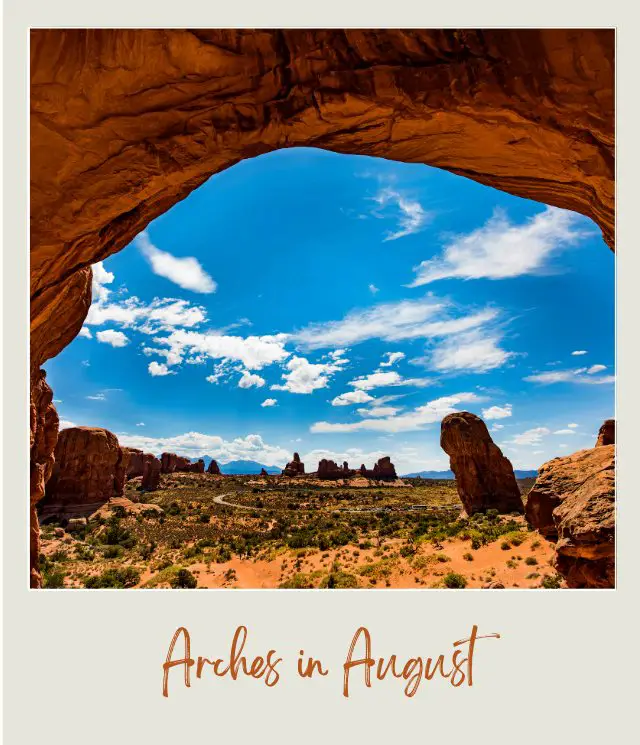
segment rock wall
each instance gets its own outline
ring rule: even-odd
[[[128,463],[126,475],[127,479],[135,478],[143,475],[144,467],[144,459],[145,455],[141,449],[133,448],[124,448],[128,455]]]
[[[601,425],[596,442],[596,447],[615,444],[615,419],[608,419]]]
[[[141,489],[144,491],[154,491],[158,489],[160,484],[161,468],[161,461],[151,454],[143,454],[143,469],[141,485]]]
[[[55,462],[51,476],[47,483],[43,505],[60,507],[103,504],[115,497],[123,497],[128,461],[127,449],[121,448],[115,435],[106,429],[89,427],[75,427],[60,431],[55,451]]]
[[[559,573],[564,576],[569,587],[613,587],[615,583],[615,445],[602,445],[560,458],[556,458],[542,465],[537,479],[528,496],[525,516],[529,523],[546,537],[557,541],[554,563]]]
[[[483,420],[469,412],[456,412],[445,417],[441,423],[441,446],[450,458],[450,466],[455,476],[458,492],[465,511],[469,515],[491,509],[495,509],[502,513],[523,512],[524,507],[511,462],[502,453],[500,449],[493,441]]]

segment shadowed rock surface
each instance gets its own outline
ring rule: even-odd
[[[207,473],[214,475],[219,475],[221,474],[219,466],[216,460],[212,459],[209,464],[208,468],[207,469]]]
[[[283,476],[293,477],[303,475],[305,474],[304,464],[301,462],[299,454],[296,452],[293,456],[293,460],[286,465],[282,472]]]
[[[152,454],[144,454],[143,459],[143,471],[142,476],[141,489],[145,491],[153,491],[159,489],[161,470],[161,461]]]
[[[615,445],[603,445],[549,461],[541,466],[538,478],[528,496],[526,517],[530,524],[546,537],[557,540],[555,563],[558,572],[565,577],[568,587],[614,587],[615,580]]]
[[[43,505],[53,506],[78,505],[94,505],[98,503],[106,503],[110,498],[123,496],[128,457],[126,449],[121,448],[115,435],[106,429],[87,427],[76,427],[60,431],[55,451],[55,463],[51,477],[46,485],[46,493]]]
[[[608,419],[601,425],[596,443],[596,447],[615,444],[615,419]]]
[[[192,464],[189,458],[178,455],[174,453],[168,453],[166,452],[161,454],[161,473],[166,474],[177,472],[204,472],[204,461],[198,461],[198,463],[202,462],[202,471],[199,470],[200,466],[197,464]]]
[[[450,467],[455,475],[459,495],[465,511],[468,515],[496,508],[500,513],[523,512],[524,508],[512,465],[492,439],[483,420],[470,412],[456,412],[445,417],[441,424],[441,447],[450,456]]]
[[[324,480],[336,480],[345,478],[345,471],[332,460],[326,459],[321,459],[319,462],[316,474],[317,478]]]
[[[126,475],[127,479],[135,478],[143,475],[144,465],[144,454],[141,449],[133,448],[122,448],[128,453],[128,463]]]

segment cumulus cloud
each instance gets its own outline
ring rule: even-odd
[[[119,433],[118,437],[120,444],[126,447],[133,447],[157,454],[164,452],[172,452],[192,458],[208,455],[223,464],[232,460],[251,460],[270,465],[284,466],[291,458],[291,452],[278,446],[265,443],[260,435],[252,434],[231,440],[226,440],[219,436],[195,432],[188,432],[183,434],[161,438],[156,438],[140,434],[130,435]]]
[[[248,373],[250,371],[244,370],[240,379],[238,383],[238,387],[245,389],[253,387],[259,388],[264,386],[266,382],[264,378],[256,374]]]
[[[391,367],[397,362],[405,358],[405,354],[401,352],[388,352],[384,355],[386,359],[380,363],[380,367]]]
[[[115,275],[105,269],[102,261],[92,265],[92,298],[93,302],[106,302],[111,292],[105,285],[113,283]]]
[[[277,405],[277,399],[273,398],[267,398],[261,403],[261,407],[273,407]]]
[[[105,343],[115,347],[125,347],[129,342],[128,337],[122,332],[111,329],[96,332],[96,337],[99,342]]]
[[[421,231],[434,218],[434,213],[424,209],[418,201],[407,196],[390,186],[383,186],[372,199],[377,205],[374,215],[381,218],[393,215],[397,221],[397,229],[387,232],[384,241],[392,241]]]
[[[536,427],[514,436],[510,442],[516,445],[522,445],[526,446],[533,445],[539,445],[541,442],[543,437],[550,434],[550,430],[545,427]]]
[[[127,328],[132,328],[146,334],[153,334],[163,331],[169,331],[179,326],[189,328],[196,327],[206,320],[206,312],[203,307],[193,305],[185,300],[170,298],[157,298],[146,304],[135,296],[132,296],[120,302],[106,303],[98,302],[91,305],[85,323],[92,326],[98,326],[107,323],[115,323]]]
[[[421,430],[426,426],[440,421],[445,416],[457,410],[457,406],[462,403],[478,402],[478,395],[471,393],[459,393],[451,396],[440,397],[410,411],[385,417],[373,417],[350,423],[333,423],[321,421],[313,424],[310,431],[314,433],[345,433],[357,431],[372,431],[392,433]]]
[[[576,350],[571,352],[572,356],[581,356],[587,354],[587,350]]]
[[[500,367],[513,357],[513,353],[502,348],[500,335],[496,332],[487,332],[483,330],[474,330],[445,340],[432,351],[431,355],[414,361],[419,364],[425,364],[431,369],[442,372],[451,372],[467,370],[477,372],[486,372]]]
[[[600,364],[594,364],[586,370],[587,374],[591,375],[596,374],[603,371],[607,369],[608,368],[604,365]]]
[[[418,287],[440,279],[452,278],[475,279],[481,278],[498,279],[510,278],[538,272],[552,255],[569,245],[576,243],[586,233],[576,226],[582,219],[574,213],[554,207],[548,207],[521,224],[512,223],[503,209],[496,209],[490,219],[481,227],[467,234],[452,236],[445,245],[441,256],[424,261],[415,269],[416,276],[410,287]]]
[[[295,356],[284,365],[287,372],[282,374],[284,384],[276,384],[271,386],[272,390],[286,391],[298,394],[310,394],[315,390],[327,387],[333,375],[344,367],[348,360],[340,356],[333,356],[326,362],[312,363],[305,357]]]
[[[364,417],[380,418],[381,417],[389,417],[394,415],[401,410],[401,407],[385,406],[377,406],[373,405],[368,408],[358,408],[357,413]]]
[[[148,371],[151,376],[164,376],[172,374],[176,374],[168,368],[166,364],[162,363],[158,363],[157,361],[152,361],[148,366]]]
[[[493,420],[505,418],[512,416],[512,404],[506,404],[502,407],[498,406],[493,406],[482,410],[482,415],[485,420]]]
[[[499,424],[495,423],[491,428],[491,432],[495,432],[504,429],[504,425]]]
[[[360,376],[349,382],[348,385],[352,386],[358,390],[366,391],[382,387],[411,386],[420,387],[426,387],[434,382],[428,378],[404,378],[398,373],[394,371],[381,371],[379,370],[371,374]]]
[[[194,257],[177,258],[170,253],[157,248],[151,241],[146,230],[136,237],[134,242],[148,261],[154,273],[167,279],[184,289],[200,293],[212,293],[216,291],[218,285],[203,268],[198,260]]]
[[[356,390],[337,395],[331,402],[331,406],[345,406],[355,404],[366,403],[375,399],[363,390]]]
[[[80,330],[78,334],[79,337],[88,338],[93,338],[91,331],[85,326],[83,326]]]
[[[61,430],[70,428],[74,428],[78,426],[75,422],[65,419],[61,419],[59,422],[59,429]]]
[[[136,423],[135,427],[144,427],[145,425],[145,423],[144,422],[143,422]]]
[[[590,384],[609,384],[615,382],[615,376],[611,375],[598,375],[593,373],[589,374],[587,368],[577,368],[579,369],[559,370],[548,372],[538,373],[524,377],[525,382],[532,382],[547,385],[561,383]]]

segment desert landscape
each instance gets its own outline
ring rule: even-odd
[[[449,455],[455,480],[398,478],[390,458],[382,458],[371,469],[321,460],[316,471],[308,474],[297,453],[280,475],[223,476],[215,460],[194,462],[175,454],[154,455],[120,447],[113,433],[96,428],[67,429],[59,435],[54,472],[39,508],[41,531],[41,565],[45,588],[281,588],[285,589],[424,588],[518,588],[613,587],[615,581],[614,510],[614,421],[603,423],[595,447],[544,464],[537,478],[516,480],[513,468],[493,441],[482,419],[465,411],[444,418],[440,443]]]

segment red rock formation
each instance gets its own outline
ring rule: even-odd
[[[220,469],[217,463],[217,461],[212,459],[207,469],[207,473],[214,475],[221,475]]]
[[[202,471],[198,470],[201,468],[198,464],[192,464],[189,458],[172,453],[161,453],[161,472],[165,474],[177,472],[204,472],[204,462],[202,462]]]
[[[301,145],[433,165],[524,197],[584,213],[600,226],[609,245],[613,246],[614,204],[614,30],[545,29],[541,30],[231,30],[41,29],[31,31],[31,399],[38,398],[38,370],[43,362],[59,353],[79,331],[91,300],[91,264],[121,250],[149,223],[213,175],[240,161],[278,148]],[[40,467],[46,468],[56,442],[46,454],[41,447],[51,436],[33,429],[32,440],[40,444],[31,472],[36,474],[32,505],[38,500]]]
[[[397,478],[397,474],[389,456],[386,456],[379,459],[378,461],[374,466],[372,474],[372,478],[376,480],[391,481],[395,481]]]
[[[185,468],[186,472],[199,473],[205,473],[205,465],[203,459],[199,459],[194,463],[189,463]]]
[[[524,508],[511,463],[502,453],[500,449],[493,441],[483,420],[469,412],[456,412],[445,417],[441,423],[441,446],[450,458],[450,466],[455,475],[458,492],[465,511],[469,515],[489,509],[495,509],[502,513],[523,512]]]
[[[568,587],[613,587],[615,582],[615,474],[614,469],[615,445],[603,445],[551,460],[540,467],[536,482],[528,495],[526,517],[530,524],[546,537],[557,541],[554,563],[559,573],[565,577]]]
[[[615,443],[615,419],[606,419],[600,428],[596,443],[596,447],[616,444]]]
[[[138,477],[143,475],[144,465],[144,454],[141,449],[133,448],[123,448],[128,454],[128,463],[126,475],[127,480],[129,479]]]
[[[143,469],[141,487],[142,491],[152,491],[157,490],[160,484],[161,466],[161,461],[151,454],[144,454],[143,459]]]
[[[268,477],[269,475],[267,471],[263,468],[262,468],[260,472],[260,476],[263,477]]]
[[[344,478],[344,472],[333,460],[323,459],[319,462],[316,474],[318,479],[327,480],[336,480]]]
[[[293,456],[293,460],[287,464],[285,468],[282,473],[285,476],[294,477],[302,475],[305,473],[304,464],[300,460],[300,455],[296,452]]]
[[[47,506],[94,505],[107,502],[110,498],[123,496],[128,456],[126,450],[120,447],[116,436],[106,429],[87,427],[74,427],[60,432],[55,451],[55,463],[51,477],[46,486],[46,494],[42,504]]]

